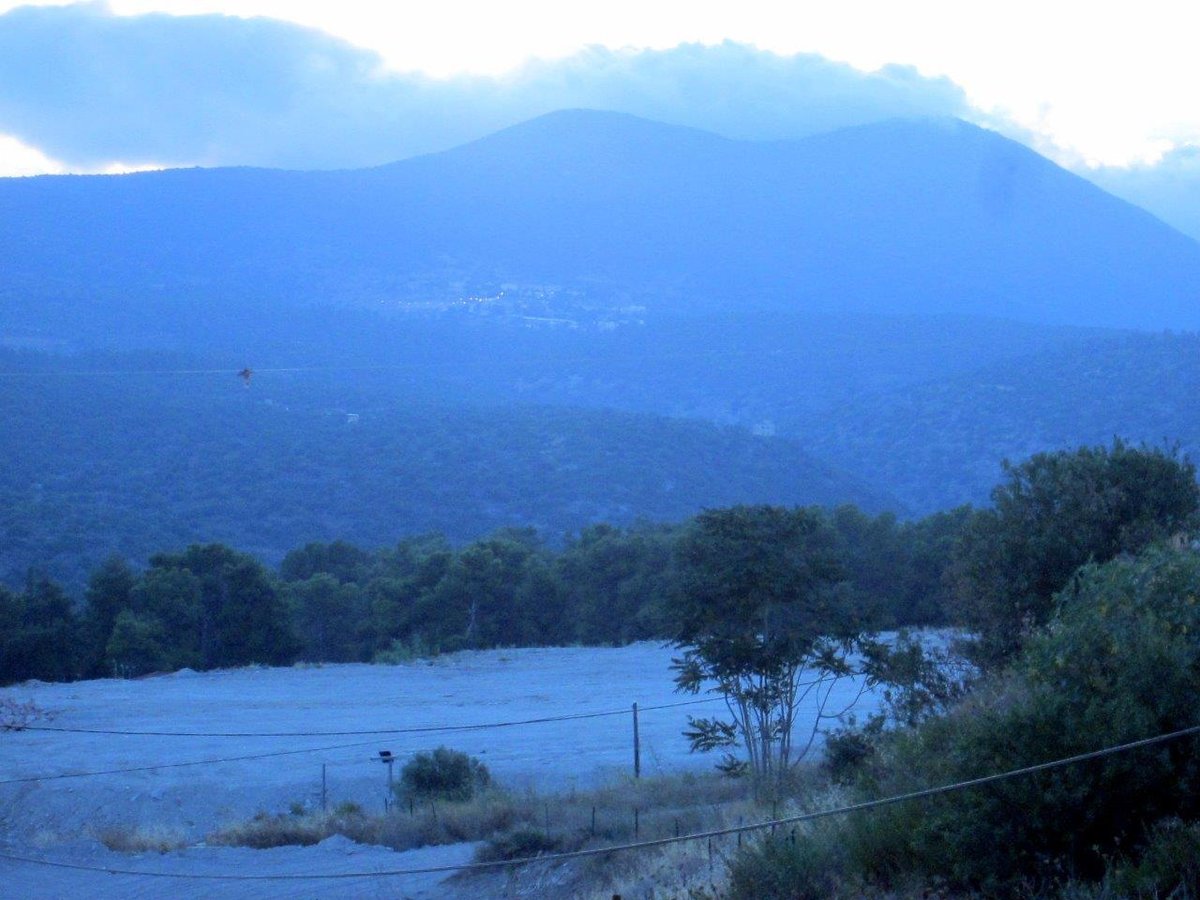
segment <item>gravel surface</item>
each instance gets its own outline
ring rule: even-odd
[[[204,874],[298,874],[389,870],[464,862],[472,853],[469,845],[401,852],[358,846],[337,837],[314,847],[260,851],[199,845],[204,835],[221,824],[245,820],[258,811],[280,812],[297,803],[319,808],[323,773],[329,805],[350,801],[381,810],[388,776],[377,751],[388,749],[400,759],[443,744],[479,756],[502,785],[568,791],[633,771],[632,703],[638,702],[643,774],[711,767],[713,758],[691,754],[681,733],[689,715],[721,712],[721,702],[653,710],[691,698],[673,693],[669,649],[647,643],[621,648],[575,648],[476,651],[394,666],[353,664],[177,673],[134,680],[100,680],[63,684],[28,683],[0,690],[0,696],[31,702],[51,715],[39,724],[53,728],[127,731],[255,733],[236,737],[103,734],[31,730],[0,732],[0,825],[0,852],[87,866]],[[59,897],[87,893],[102,897],[248,897],[433,896],[443,875],[318,882],[230,882],[155,878],[50,868],[0,859],[0,883],[12,897]],[[102,826],[161,828],[193,845],[182,851],[137,856],[109,852],[94,837]],[[462,730],[414,732],[410,729],[486,725],[611,711],[615,715]],[[856,684],[839,683],[831,708],[856,696]],[[407,729],[409,734],[328,734]],[[856,708],[860,714],[876,701],[868,694]]]

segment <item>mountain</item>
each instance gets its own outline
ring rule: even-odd
[[[611,317],[631,308],[674,314],[757,314],[765,311],[982,315],[1042,323],[1150,328],[1200,327],[1200,244],[1002,136],[953,120],[892,121],[786,142],[735,141],[613,113],[570,111],[551,114],[450,151],[367,170],[310,173],[247,169],[181,170],[129,175],[0,179],[0,323],[11,340],[158,343],[209,338],[228,346],[253,344],[256,334],[291,328],[316,306],[398,313],[536,297],[550,318]]]

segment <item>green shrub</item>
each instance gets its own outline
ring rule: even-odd
[[[477,852],[476,859],[482,862],[487,861],[510,860],[531,858],[546,853],[554,853],[562,847],[562,839],[547,833],[543,830],[534,828],[524,828],[519,830],[492,838]]]
[[[800,833],[790,831],[768,836],[745,847],[738,853],[731,864],[729,888],[731,900],[819,900],[841,896],[859,896],[847,884],[847,856],[840,830],[835,824]]]
[[[402,768],[398,790],[403,796],[424,799],[437,799],[459,802],[468,801],[479,791],[489,786],[491,779],[487,768],[479,761],[463,752],[452,750],[443,746],[431,752],[418,753]]]
[[[889,795],[1024,767],[1188,727],[1200,721],[1200,559],[1190,552],[1151,550],[1139,557],[1085,567],[1061,596],[1055,621],[1033,638],[1010,672],[977,689],[969,701],[918,728],[889,736],[873,769],[872,794]],[[1200,811],[1200,741],[1185,739],[883,809],[857,818],[848,843],[857,865],[871,878],[886,883],[913,871],[947,879],[953,888],[1003,894],[1021,890],[1043,891],[1072,879],[1096,881],[1103,876],[1108,860],[1144,845],[1150,824],[1174,815],[1191,821]]]
[[[1142,898],[1169,897],[1184,900],[1200,897],[1200,822],[1186,825],[1178,820],[1166,820],[1156,826],[1145,849],[1136,865],[1120,868],[1111,880],[1113,890],[1119,896]]]
[[[853,783],[861,777],[868,762],[874,759],[877,754],[876,744],[878,736],[853,726],[844,726],[829,732],[826,736],[821,765],[836,784],[845,785]]]
[[[377,664],[398,665],[435,657],[439,655],[441,651],[440,645],[429,643],[419,634],[413,634],[404,639],[395,638],[388,648],[377,651],[372,658],[372,662]]]

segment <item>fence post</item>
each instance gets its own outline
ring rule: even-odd
[[[640,778],[641,767],[640,764],[640,747],[639,724],[638,705],[635,701],[632,705],[633,727],[634,774],[635,779]]]
[[[393,783],[393,769],[395,758],[391,751],[385,750],[381,750],[378,754],[378,759],[386,765],[387,769],[387,792],[384,799],[384,808],[385,814],[390,811],[394,797]]]
[[[327,764],[322,762],[322,776],[321,799],[321,805],[323,813],[327,811]]]

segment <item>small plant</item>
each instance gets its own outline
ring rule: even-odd
[[[375,652],[372,661],[377,664],[398,665],[435,657],[440,654],[440,647],[435,644],[430,644],[419,634],[415,634],[405,639],[394,639],[388,648]]]
[[[398,790],[403,797],[423,799],[437,799],[455,802],[466,802],[491,784],[491,778],[487,768],[478,760],[465,753],[442,746],[431,752],[417,754],[402,768]]]
[[[850,724],[830,731],[826,735],[822,767],[836,784],[847,785],[852,784],[868,764],[877,754],[876,737],[879,731],[869,728],[863,729]]]
[[[110,851],[122,853],[136,853],[155,852],[163,854],[184,846],[186,842],[180,833],[160,827],[109,825],[96,830],[95,837]]]
[[[0,731],[21,731],[40,721],[50,721],[54,715],[30,702],[21,702],[7,696],[0,698]]]
[[[350,821],[320,814],[271,814],[260,812],[247,822],[228,826],[206,836],[206,842],[213,845],[234,846],[244,846],[256,849],[266,849],[283,846],[307,846],[316,844],[333,834],[342,833],[355,840],[358,836]],[[369,835],[362,842],[370,842]]]

